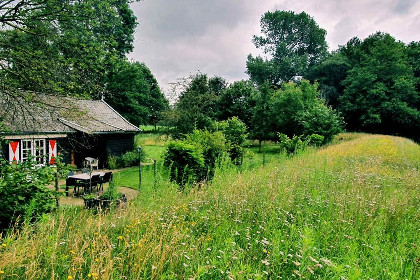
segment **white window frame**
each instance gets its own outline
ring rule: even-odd
[[[21,143],[21,161],[23,162],[28,160],[28,157],[25,157],[26,154],[23,152],[30,151],[30,156],[33,157],[33,161],[37,162],[39,164],[45,164],[46,158],[46,140],[37,138],[38,139],[22,139],[20,145]],[[42,155],[37,157],[36,153],[37,151],[41,151]],[[23,144],[25,143],[30,143],[31,147],[27,149],[27,144]],[[42,147],[39,150],[38,147]],[[42,143],[42,145],[38,144]]]
[[[28,157],[25,155],[27,155],[26,151],[29,151],[29,156],[32,156],[33,154],[33,141],[29,139],[30,140],[26,139],[25,140],[21,140],[20,146],[21,148],[21,162],[23,162],[28,161]],[[30,143],[30,148],[27,148],[27,143]]]
[[[39,164],[45,164],[47,154],[46,153],[46,143],[45,139],[34,139],[33,142],[33,151],[34,161],[35,161]],[[42,151],[42,155],[38,156],[36,154],[37,151]],[[42,147],[39,144],[43,142]],[[38,145],[37,146],[36,144],[38,140],[38,144]],[[40,146],[41,148],[40,150],[39,148]]]

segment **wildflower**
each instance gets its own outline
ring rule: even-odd
[[[6,247],[7,246],[4,242],[2,245],[2,247]]]
[[[0,274],[4,274],[4,271],[2,270],[0,270]]]
[[[75,279],[71,276],[68,276],[67,279],[70,280]]]
[[[157,268],[157,267],[153,265],[152,266],[152,270],[158,269]]]
[[[261,260],[261,261],[264,265],[269,266],[270,264],[268,260]]]
[[[118,239],[121,240],[124,238],[124,237],[120,235],[119,237],[118,235]]]

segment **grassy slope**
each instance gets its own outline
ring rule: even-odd
[[[4,238],[0,256],[0,278],[6,276],[13,279],[66,279],[69,275],[75,279],[86,279],[98,277],[102,279],[275,279],[280,276],[287,280],[302,277],[309,279],[419,279],[420,233],[420,200],[419,183],[420,147],[411,141],[396,137],[369,135],[331,146],[317,152],[312,151],[278,164],[274,162],[252,171],[245,171],[238,175],[236,170],[225,170],[217,175],[211,185],[186,195],[178,193],[175,186],[169,185],[154,191],[150,188],[143,189],[138,201],[119,211],[105,215],[94,215],[87,211],[70,208],[52,216],[48,216],[34,228],[27,228],[19,234],[12,234]]]

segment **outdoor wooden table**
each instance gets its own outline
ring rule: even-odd
[[[73,178],[77,180],[89,181],[91,178],[91,177],[96,175],[100,175],[100,177],[104,176],[105,172],[92,172],[91,174],[87,173],[73,175],[69,176],[69,178]]]
[[[85,173],[68,176],[68,178],[72,178],[77,180],[80,181],[88,182],[91,180],[92,176],[98,175],[101,177],[105,175],[105,173],[103,172],[93,172],[91,173]],[[65,191],[68,196],[68,194],[69,186],[66,185],[66,187]]]

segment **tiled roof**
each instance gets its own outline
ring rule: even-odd
[[[112,108],[104,101],[100,100],[92,100],[78,99],[58,96],[33,94],[30,102],[21,97],[16,97],[6,96],[0,99],[0,114],[7,129],[14,134],[19,133],[54,133],[82,131],[89,134],[119,132],[136,132],[141,131],[137,127],[130,123]]]

